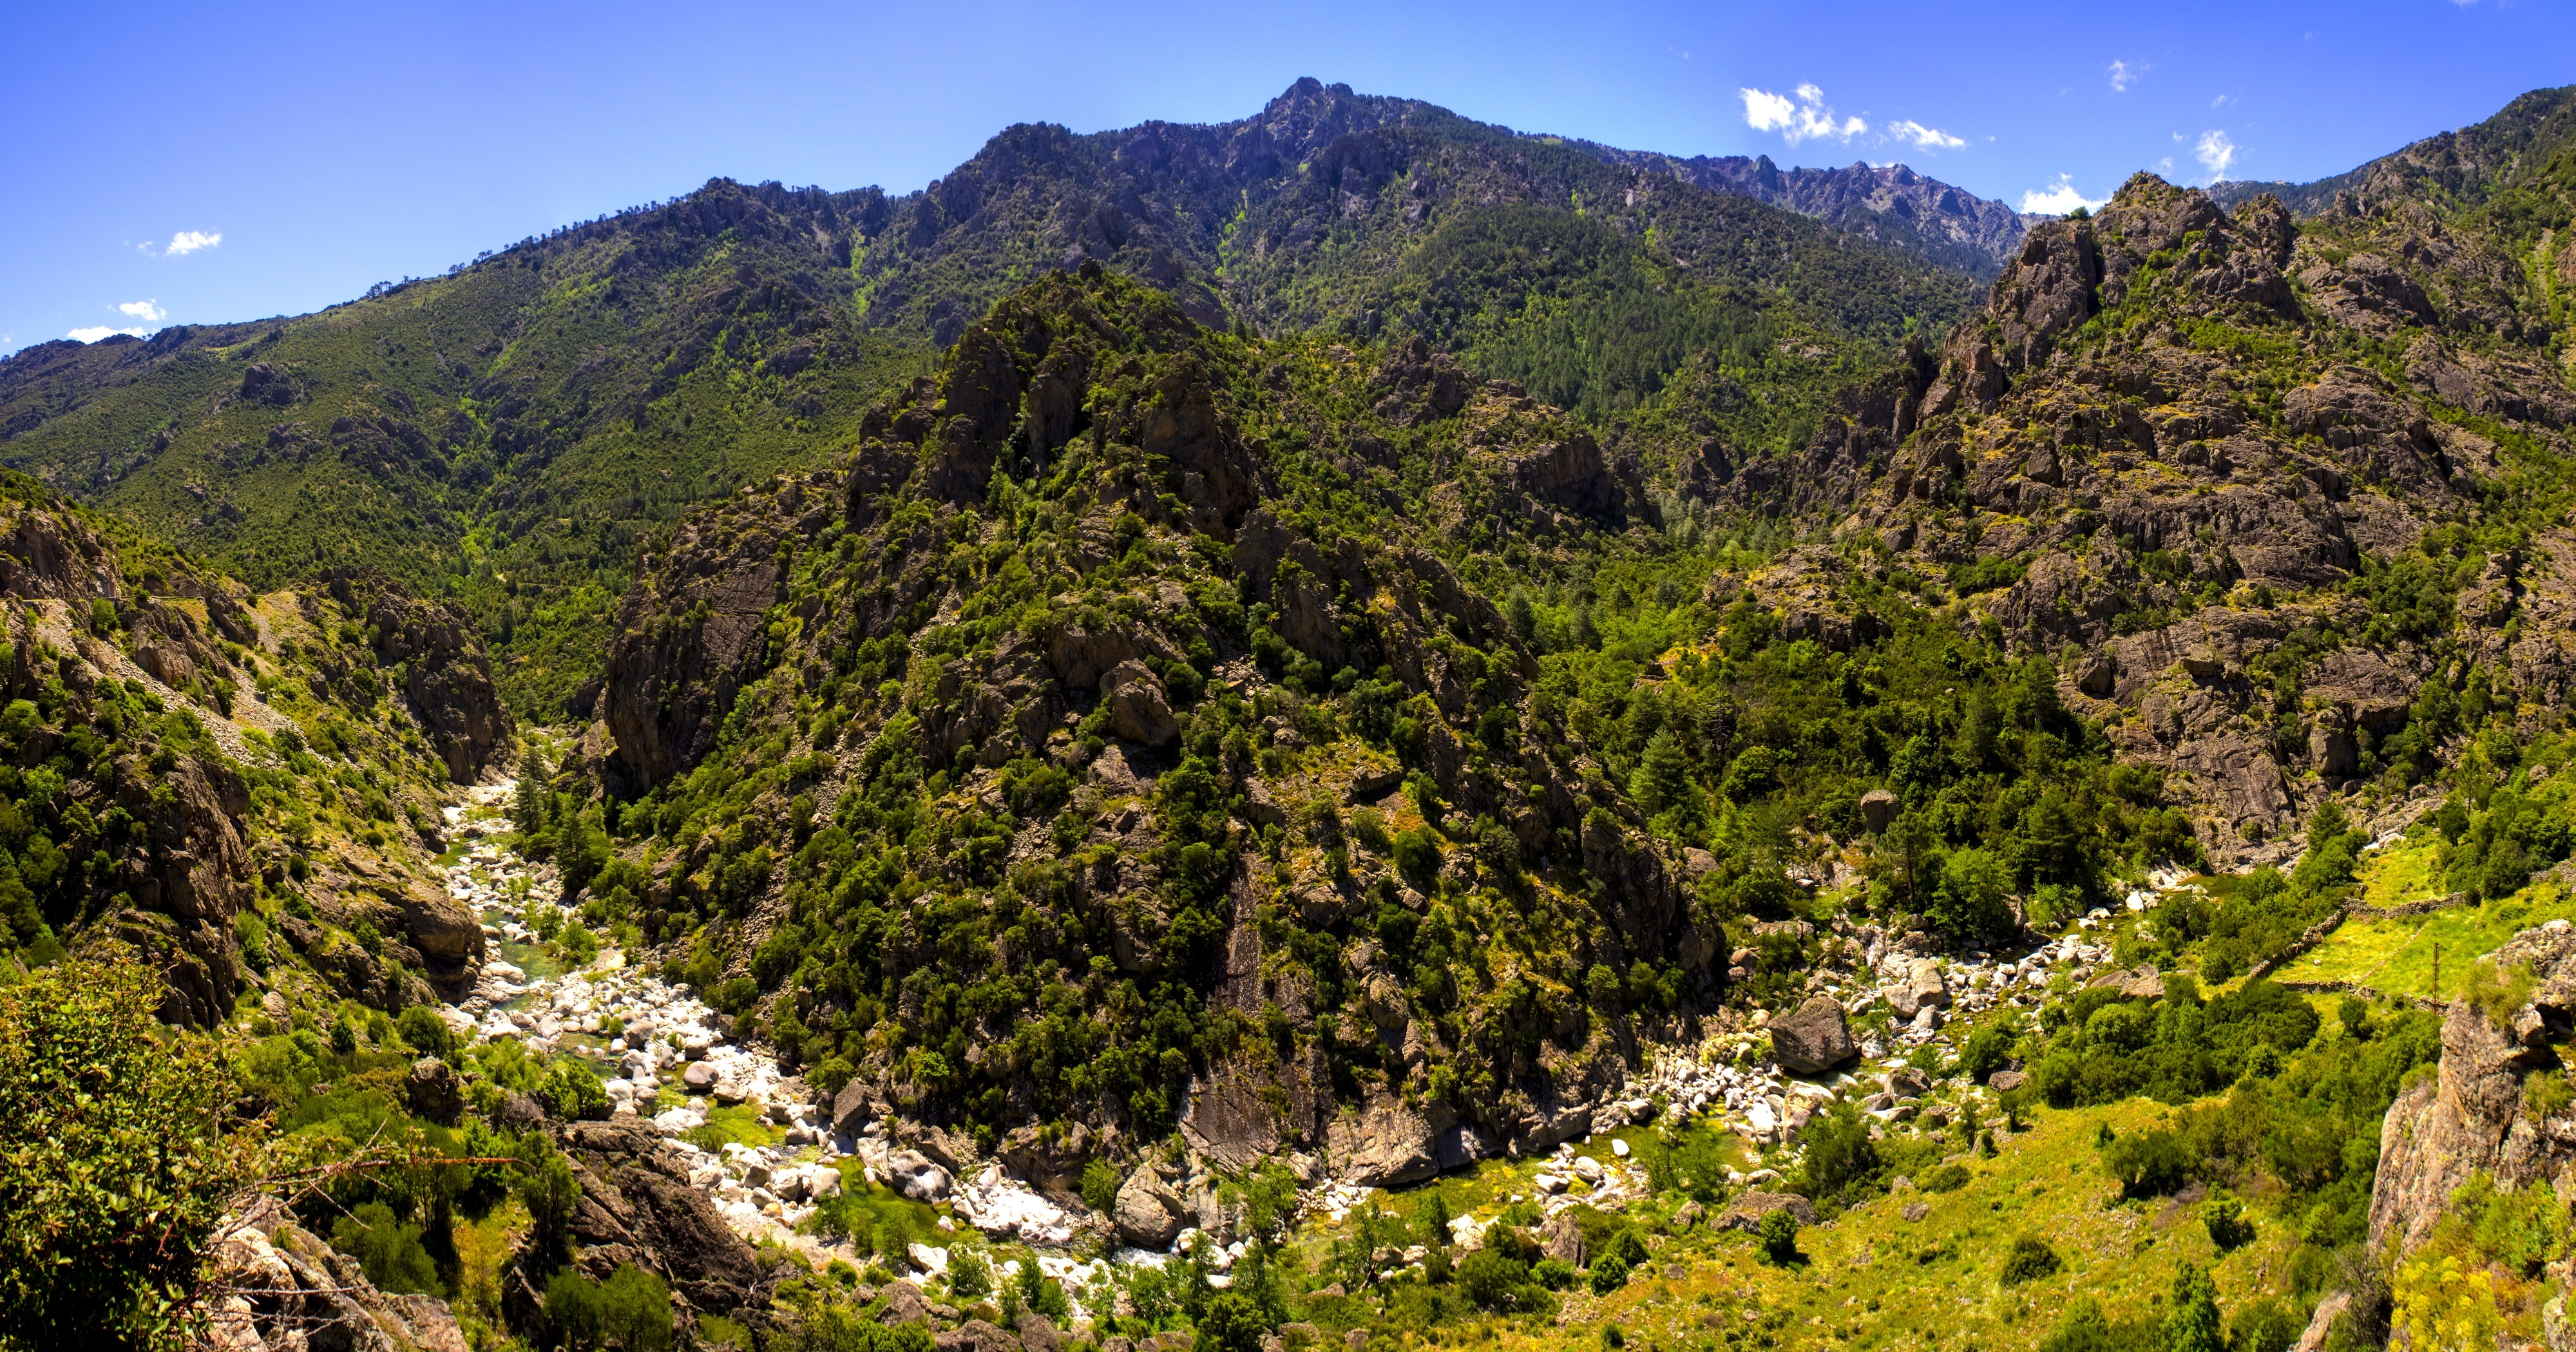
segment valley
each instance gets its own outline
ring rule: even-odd
[[[1248,120],[1091,134],[1019,125],[920,194],[713,184],[309,316],[32,348],[0,364],[0,1125],[0,1347],[75,1346],[1377,1352],[1444,1346],[2258,1352],[2563,1344],[2576,1112],[2562,1059],[2576,1026],[2574,377],[2564,305],[2576,278],[2576,90],[2551,90],[2321,184],[2196,190],[2141,172],[2097,210],[2028,219],[1901,168],[1822,171],[1611,150],[1303,80]]]

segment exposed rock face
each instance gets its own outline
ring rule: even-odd
[[[675,1303],[702,1314],[765,1310],[776,1277],[755,1260],[752,1250],[726,1226],[706,1194],[688,1183],[687,1164],[648,1127],[576,1122],[565,1128],[562,1141],[583,1191],[572,1227],[583,1272],[602,1280],[628,1262],[664,1278],[673,1290]]]
[[[1858,1054],[1841,1006],[1829,996],[1813,995],[1795,1011],[1770,1023],[1774,1055],[1783,1067],[1798,1075],[1823,1074],[1853,1059]]]
[[[304,1229],[274,1198],[262,1198],[221,1232],[205,1267],[206,1286],[221,1293],[209,1311],[206,1345],[224,1352],[285,1352],[290,1349],[338,1347],[355,1352],[466,1352],[468,1344],[457,1321],[443,1301],[423,1295],[389,1295],[374,1288],[358,1262]]]
[[[711,749],[738,690],[767,666],[767,612],[783,598],[783,552],[827,520],[835,503],[828,476],[794,497],[803,514],[782,521],[768,511],[772,503],[733,503],[686,519],[664,554],[640,560],[637,579],[624,596],[606,658],[600,709],[617,746],[605,773],[615,792],[637,795],[692,767]]]
[[[402,696],[457,784],[478,779],[511,731],[492,680],[489,659],[473,620],[456,604],[420,599],[391,578],[374,572],[335,569],[323,579],[331,595],[347,610],[365,618],[376,660],[382,667],[402,673]]]
[[[2557,922],[2518,934],[2491,957],[2500,972],[2528,963],[2535,983],[2530,1002],[2510,1014],[2510,1027],[2500,1027],[2468,1002],[2453,1003],[2444,1024],[2438,1074],[2402,1091],[2384,1119],[2379,1170],[2373,1187],[2369,1241],[2374,1251],[2406,1251],[2427,1238],[2455,1190],[2483,1170],[2501,1187],[2548,1186],[2576,1159],[2576,1118],[2565,1111],[2536,1122],[2524,1112],[2524,1083],[2530,1073],[2555,1063],[2547,1045],[2576,1026],[2576,932]]]
[[[2029,230],[1991,291],[1981,322],[1958,325],[1937,355],[1912,347],[1875,382],[1837,395],[1810,445],[1796,456],[1745,467],[1718,494],[1746,506],[1803,512],[1936,572],[1971,563],[2014,566],[2012,583],[1961,598],[2015,652],[2060,654],[2061,696],[2085,715],[2108,716],[2119,756],[2165,770],[2165,788],[2218,863],[2247,863],[2365,765],[2362,749],[2397,731],[2433,666],[2420,640],[2380,639],[2309,663],[2294,699],[2256,676],[2299,631],[2358,632],[2373,615],[2342,583],[2401,556],[2472,504],[2471,484],[2509,471],[2496,444],[2443,411],[2477,399],[2519,435],[2562,447],[2576,398],[2552,360],[2525,347],[2532,283],[2481,234],[2451,228],[2395,187],[2301,220],[2263,196],[2226,208],[2207,195],[2140,174],[2092,219],[2044,222]],[[2500,555],[2448,596],[2462,641],[2553,702],[2571,687],[2570,647],[2527,619],[2535,600],[2558,616],[2570,611],[2557,559],[2569,551],[2552,530],[2533,545],[2552,567]],[[1717,590],[1747,588],[1791,630],[1830,647],[1867,618],[1833,561],[1793,550],[1748,579],[1716,578]],[[2405,344],[2404,371],[2343,363],[2330,354],[2357,340]],[[2253,417],[2227,394],[2260,377],[2279,389],[2271,415]],[[2142,317],[2110,336],[2086,325],[2111,311]],[[2224,335],[2273,334],[2249,346]]]
[[[1150,1166],[1137,1168],[1118,1192],[1113,1209],[1113,1218],[1120,1241],[1138,1247],[1159,1250],[1167,1248],[1183,1228],[1185,1209],[1180,1199]]]
[[[2046,218],[2024,216],[2003,202],[1984,199],[1898,164],[1780,169],[1767,155],[1676,158],[1649,152],[1621,151],[1577,141],[1573,143],[1616,163],[1673,173],[1703,187],[1744,196],[1826,221],[1834,226],[1981,276],[1990,276],[2012,257],[2028,228]]]

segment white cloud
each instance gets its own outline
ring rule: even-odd
[[[2212,182],[2224,181],[2238,149],[2222,130],[2213,129],[2203,133],[2196,144],[2194,153],[2211,177]]]
[[[159,308],[156,300],[148,299],[141,301],[124,303],[117,306],[118,310],[129,317],[147,322],[158,322],[166,317],[166,312]]]
[[[1807,139],[1834,139],[1846,142],[1868,131],[1868,123],[1856,116],[1838,120],[1832,110],[1825,105],[1821,88],[1810,83],[1797,86],[1794,99],[1767,91],[1745,88],[1738,90],[1744,104],[1747,124],[1757,131],[1779,131],[1792,147]]]
[[[2104,206],[2108,199],[2088,199],[2071,184],[2071,174],[2060,174],[2056,183],[2046,189],[2025,191],[2020,209],[2025,214],[2065,215],[2080,207],[2091,210]]]
[[[1795,119],[1795,108],[1789,99],[1772,93],[1747,88],[1738,90],[1745,105],[1747,124],[1757,131],[1772,131],[1790,127]]]
[[[142,337],[146,331],[139,327],[113,328],[103,325],[72,329],[68,332],[67,337],[86,343],[94,343],[112,335],[119,334]]]
[[[1959,149],[1967,145],[1963,139],[1910,120],[1901,120],[1887,125],[1886,131],[1894,139],[1907,142],[1924,149]]]
[[[182,256],[201,250],[216,247],[222,242],[223,236],[221,232],[209,233],[191,230],[185,230],[175,233],[164,251],[171,256]]]
[[[2137,83],[2151,67],[2143,62],[2133,65],[2124,61],[2115,59],[2107,67],[2109,85],[2114,92],[2124,92]]]
[[[2231,95],[2223,93],[2214,97],[2210,106],[2214,109],[2223,106],[2231,100]]]

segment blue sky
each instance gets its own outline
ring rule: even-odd
[[[2092,5],[1759,4],[1073,4],[875,5],[241,4],[50,5],[10,0],[0,12],[0,182],[0,353],[65,335],[305,312],[354,296],[374,281],[428,273],[547,228],[684,192],[714,175],[908,191],[941,174],[1009,122],[1055,121],[1086,132],[1145,120],[1216,121],[1245,116],[1301,75],[1430,100],[1485,121],[1682,154],[1768,153],[1785,165],[1899,160],[1988,197],[2061,209],[2103,195],[2139,167],[2179,180],[2322,177],[2430,133],[2481,119],[2525,89],[2576,82],[2576,8],[2556,0]]]

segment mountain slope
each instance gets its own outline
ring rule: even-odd
[[[1875,166],[1862,162],[1839,168],[1800,167],[1781,171],[1768,155],[1682,158],[1571,141],[1574,145],[1609,162],[1672,175],[1716,191],[1740,195],[1811,217],[1837,228],[1983,279],[1991,279],[2010,259],[2030,225],[2039,219],[1922,175],[1902,164]]]
[[[944,179],[909,197],[714,183],[682,199],[576,227],[314,316],[28,349],[0,366],[0,459],[273,586],[331,564],[366,563],[464,603],[494,642],[505,697],[540,715],[582,705],[640,534],[782,466],[809,464],[849,441],[867,402],[911,375],[1009,289],[1090,258],[1156,282],[1204,321],[1430,339],[1601,424],[1652,403],[1691,354],[1718,348],[1729,380],[1760,393],[1713,422],[1738,460],[1802,445],[1828,388],[1872,368],[1905,332],[1940,327],[1971,300],[1964,278],[1801,217],[1471,122],[1419,102],[1357,96],[1306,81],[1246,122],[1074,136],[1058,127],[1013,127]]]

